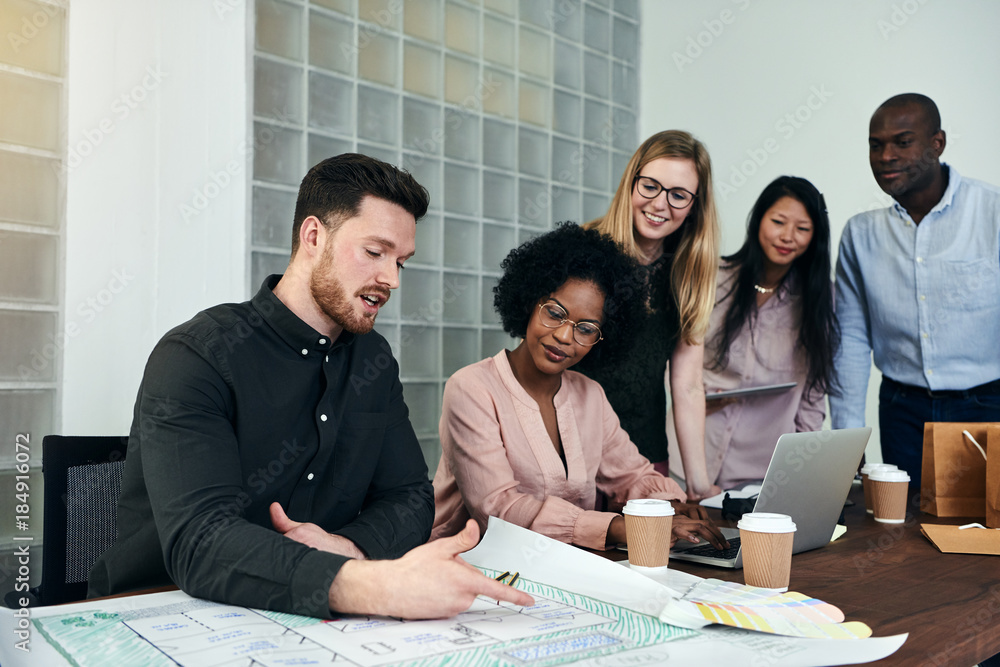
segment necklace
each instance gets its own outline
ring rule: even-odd
[[[766,288],[761,286],[757,284],[754,284],[754,288],[758,293],[763,294],[769,294],[774,292],[776,288],[774,287],[770,288]]]

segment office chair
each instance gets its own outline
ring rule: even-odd
[[[50,435],[43,438],[42,467],[44,483],[44,514],[41,581],[39,586],[31,590],[31,606],[53,605],[85,599],[90,569],[103,552],[112,545],[117,536],[117,503],[119,496],[128,440],[128,436],[66,436]],[[21,607],[16,602],[25,593],[11,592],[4,597],[7,607]]]

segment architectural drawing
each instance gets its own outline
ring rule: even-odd
[[[272,612],[260,611],[188,598],[185,602],[141,609],[110,612],[99,610],[36,618],[35,625],[69,662],[80,667],[107,664],[112,646],[116,663],[192,667],[214,667],[250,664],[269,667],[334,663],[346,666],[373,667],[403,663],[409,665],[436,664],[446,657],[453,665],[504,664],[519,667],[547,667],[691,636],[698,633],[665,625],[657,619],[521,578],[517,586],[535,596],[536,605],[524,608],[479,597],[467,611],[447,620],[411,621],[378,617],[344,617],[328,621]]]

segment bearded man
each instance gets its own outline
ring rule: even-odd
[[[364,155],[344,154],[313,166],[301,184],[294,217],[291,260],[283,276],[270,275],[250,302],[214,306],[167,333],[151,353],[137,397],[118,509],[118,539],[91,570],[90,597],[172,584],[192,595],[225,603],[328,618],[335,613],[378,614],[411,618],[450,616],[467,608],[478,593],[524,605],[532,598],[484,576],[457,557],[479,539],[475,523],[454,538],[425,545],[434,518],[433,489],[403,398],[397,363],[385,338],[372,330],[376,316],[397,286],[404,262],[415,254],[415,223],[428,209],[428,192],[407,173]]]

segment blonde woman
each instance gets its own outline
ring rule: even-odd
[[[587,373],[602,385],[624,428],[644,456],[655,462],[659,471],[667,473],[666,400],[664,378],[668,359],[670,363],[670,385],[678,441],[690,502],[713,495],[720,491],[708,477],[704,455],[705,399],[702,371],[704,353],[703,340],[715,300],[719,231],[712,187],[711,161],[704,145],[687,132],[672,130],[655,134],[646,140],[632,156],[606,215],[585,225],[611,237],[644,268],[647,309],[640,333],[629,355],[619,363],[602,365]]]

